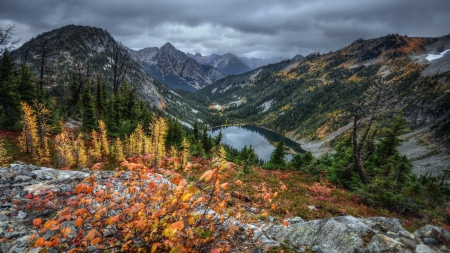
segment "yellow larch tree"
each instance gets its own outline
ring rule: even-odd
[[[22,116],[22,122],[21,120],[22,127],[22,131],[20,136],[19,141],[22,151],[28,153],[32,154],[33,159],[39,159],[39,150],[38,152],[39,142],[37,120],[36,116],[32,107],[25,102],[21,102]]]
[[[98,123],[99,123],[100,133],[100,140],[99,140],[101,147],[101,153],[104,155],[108,155],[110,154],[110,150],[108,141],[107,136],[107,130],[106,125],[103,120],[99,120]]]
[[[54,142],[55,149],[56,153],[56,167],[59,168],[66,168],[75,165],[74,148],[74,143],[72,139],[67,131],[63,131],[55,137]]]
[[[93,147],[92,146],[89,150],[89,154],[91,157],[93,163],[100,161],[102,157],[101,146],[101,142],[99,139],[99,134],[94,130],[93,129],[91,135]]]
[[[144,154],[145,140],[145,135],[144,130],[141,124],[138,124],[138,125],[135,130],[134,135],[135,133],[135,152],[138,154]]]
[[[84,139],[82,133],[79,133],[77,138],[75,142],[74,141],[75,156],[78,169],[79,168],[83,168],[87,166],[87,159],[86,148],[84,143]]]
[[[154,150],[153,146],[152,145],[152,141],[151,136],[145,135],[144,138],[144,154],[153,154]]]
[[[36,118],[37,122],[37,129],[39,141],[38,146],[38,152],[40,160],[46,159],[50,157],[49,140],[49,135],[52,129],[52,128],[48,123],[51,118],[51,111],[46,108],[45,105],[37,101],[34,101],[34,105]]]
[[[120,138],[118,137],[117,136],[114,146],[114,153],[117,161],[123,161],[125,159],[124,150],[123,144]]]
[[[4,144],[4,140],[0,139],[0,166],[5,166],[8,162],[10,158],[7,153],[7,151]]]
[[[171,157],[173,160],[173,167],[176,171],[179,167],[179,165],[177,153],[178,153],[176,148],[173,146],[171,146],[171,151],[170,149]]]
[[[159,165],[160,161],[161,161],[165,154],[165,137],[167,130],[167,125],[164,119],[165,118],[160,117],[151,125],[152,135],[152,142],[153,146],[155,149],[155,165]]]
[[[122,142],[118,136],[114,144],[114,156],[115,156],[117,161],[123,161],[125,158],[125,156],[123,152],[123,146]]]

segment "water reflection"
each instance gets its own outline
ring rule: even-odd
[[[245,146],[249,147],[251,145],[254,149],[259,158],[265,161],[270,160],[270,156],[278,142],[282,136],[277,133],[266,129],[253,126],[231,126],[227,127],[221,127],[212,129],[211,134],[212,137],[216,137],[221,130],[223,137],[222,142],[227,144],[231,146],[236,149],[241,150]],[[286,137],[285,141],[288,148],[287,152],[292,153],[303,153],[304,151],[299,144],[287,138]],[[292,157],[292,154],[287,154],[285,158],[289,161]]]

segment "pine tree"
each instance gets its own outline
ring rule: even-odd
[[[95,104],[96,108],[97,116],[99,119],[103,119],[104,117],[105,96],[105,86],[103,82],[101,81],[99,77],[97,77],[96,81],[95,100]]]
[[[199,126],[198,121],[196,118],[193,130],[193,133],[195,140],[199,140],[200,139]]]
[[[93,97],[91,91],[91,85],[92,84],[88,83],[84,90],[82,98],[82,107],[83,111],[82,118],[82,130],[86,132],[90,131],[96,128],[96,121],[94,104]]]
[[[286,167],[286,163],[284,159],[285,155],[285,149],[286,147],[285,142],[285,138],[286,137],[282,136],[274,151],[272,152],[271,157],[269,163],[277,168],[283,169]]]
[[[6,52],[0,62],[0,125],[3,129],[12,130],[18,130],[20,126],[19,122],[20,118],[16,116],[20,115],[20,97],[18,92],[17,81],[17,75],[13,61],[9,54]]]
[[[78,82],[76,76],[75,78],[75,74],[73,74],[72,77],[72,81],[69,86],[70,92],[70,101],[67,109],[71,114],[74,113],[76,114],[80,110],[79,105],[81,104],[80,102],[83,92],[83,85]]]
[[[398,137],[406,132],[407,134],[408,129],[407,125],[407,121],[402,115],[402,111],[399,111],[395,116],[389,128],[384,132],[384,138],[380,142],[379,149],[383,150],[382,159],[384,162],[390,157],[399,152],[395,149],[401,144],[402,140]]]
[[[220,145],[221,142],[223,137],[221,130],[219,130],[219,133],[216,137],[215,141],[215,145]]]
[[[37,94],[36,87],[34,83],[34,80],[33,75],[26,65],[23,65],[20,70],[20,73],[18,83],[18,89],[20,100],[30,104],[35,100],[37,99]]]

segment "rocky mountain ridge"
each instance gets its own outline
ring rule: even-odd
[[[112,55],[114,50],[122,59],[127,56],[127,52],[114,39],[107,31],[98,28],[83,26],[70,25],[61,28],[46,32],[27,42],[10,54],[19,62],[25,62],[35,74],[36,77],[39,77],[42,64],[40,62],[44,61],[46,65],[44,68],[46,84],[46,89],[50,89],[61,90],[69,84],[73,75],[82,75],[89,79],[98,76],[112,83],[113,71],[112,65],[113,65]],[[130,61],[128,71],[125,78],[131,85],[135,86],[138,96],[151,105],[161,109],[164,100],[160,93],[161,85],[145,73],[140,66],[133,61]]]
[[[401,252],[405,253],[448,252],[450,245],[450,232],[440,227],[427,225],[412,233],[404,229],[398,220],[384,217],[358,218],[350,216],[340,216],[326,219],[306,221],[299,217],[290,218],[286,219],[287,224],[283,225],[273,217],[269,217],[266,221],[257,221],[245,224],[234,222],[249,236],[244,240],[249,247],[261,252],[271,247],[278,247],[283,246],[299,252],[309,251],[326,253],[361,252]],[[102,180],[111,180],[112,185],[120,184],[120,181],[110,179],[115,172],[99,171],[65,171],[22,164],[13,164],[0,169],[0,253],[28,252],[38,252],[41,248],[31,248],[29,239],[35,231],[33,227],[33,219],[37,218],[48,219],[54,215],[56,210],[52,207],[38,211],[30,209],[20,209],[19,206],[25,206],[31,201],[30,196],[38,196],[43,193],[51,191],[61,197],[71,198],[71,194],[63,194],[72,192],[81,181],[92,173],[96,173]],[[68,222],[67,226],[72,227],[71,232],[75,232],[76,228]],[[169,182],[169,180],[162,178],[157,182]],[[107,237],[111,235],[105,230],[103,235]],[[257,210],[253,209],[248,211],[257,213]]]
[[[113,76],[113,54],[118,53],[120,59],[127,58],[129,52],[106,31],[99,28],[84,26],[69,25],[61,28],[46,32],[25,43],[19,48],[10,53],[19,64],[25,62],[34,73],[36,78],[39,78],[42,55],[45,51],[46,68],[44,70],[45,89],[55,97],[62,101],[70,92],[68,87],[74,77],[78,78],[82,77],[86,80],[100,77],[109,84],[108,90],[112,90]],[[187,125],[192,124],[197,117],[202,117],[202,110],[195,103],[191,103],[145,72],[143,68],[133,59],[128,59],[129,66],[124,79],[129,85],[135,89],[137,96],[149,105],[168,114],[185,121]],[[150,55],[155,55],[159,49],[155,48],[147,48],[137,52],[132,52],[131,57],[144,61],[148,61]]]
[[[194,91],[202,88],[225,76],[216,68],[211,66],[204,66],[198,63],[176,48],[168,42],[159,49],[155,47],[151,48],[145,48],[137,51],[127,48],[128,51],[133,59],[142,66],[145,71],[156,79],[165,84],[172,89],[180,89]]]
[[[390,96],[401,96],[401,102],[397,106],[403,107],[413,127],[432,122],[447,122],[446,116],[449,112],[448,95],[445,91],[450,83],[450,67],[447,63],[450,58],[450,54],[446,53],[440,59],[426,60],[427,55],[439,53],[450,46],[449,35],[438,38],[411,38],[395,35],[369,40],[357,40],[348,47],[329,54],[313,54],[299,60],[289,60],[274,64],[232,78],[222,79],[199,92],[206,97],[208,103],[214,101],[226,107],[237,99],[245,97],[246,101],[238,108],[229,108],[230,114],[237,113],[245,108],[257,108],[258,114],[256,121],[278,131],[292,131],[298,138],[321,139],[318,129],[322,127],[327,134],[347,124],[351,116],[346,116],[352,109],[352,103],[358,100],[376,80],[382,79],[390,83]],[[336,111],[338,118],[323,117],[325,110],[327,114]],[[430,94],[429,87],[436,87],[434,95]],[[250,117],[239,117],[245,121],[254,120]],[[314,114],[308,108],[323,112]],[[304,128],[307,119],[309,126]],[[294,117],[300,113],[300,117]]]

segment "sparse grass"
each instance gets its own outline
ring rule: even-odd
[[[327,218],[345,215],[349,215],[357,217],[374,217],[381,216],[385,217],[398,218],[406,229],[412,232],[426,224],[433,224],[449,228],[443,221],[442,215],[436,213],[442,210],[434,210],[422,211],[420,215],[408,215],[396,213],[382,208],[376,208],[365,205],[360,197],[353,193],[336,187],[327,181],[323,180],[316,181],[315,176],[299,171],[264,170],[260,168],[253,168],[252,172],[248,174],[244,174],[239,172],[232,177],[226,179],[230,184],[230,192],[238,192],[243,196],[249,197],[251,201],[242,204],[249,208],[254,207],[258,208],[260,212],[253,216],[253,220],[264,220],[270,215],[280,219],[299,216],[306,220],[310,220]],[[194,176],[197,177],[203,173],[207,160],[197,159],[197,164],[193,170]],[[264,193],[269,193],[273,196],[277,191],[277,195],[270,204],[264,198]],[[242,185],[238,186],[233,183],[238,179],[242,181]],[[287,186],[287,191],[283,191],[279,188],[283,185]],[[270,209],[272,203],[276,205],[276,210]],[[236,201],[245,202],[237,198]],[[241,170],[237,167],[237,171]]]

